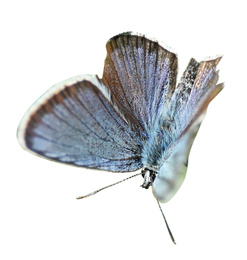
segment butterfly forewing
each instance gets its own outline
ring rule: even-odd
[[[148,39],[143,36],[124,34],[111,38],[106,45],[107,51],[107,55],[104,68],[103,79],[110,90],[122,106],[123,112],[128,111],[133,114],[135,118],[140,124],[144,132],[150,132],[155,120],[156,120],[158,111],[162,111],[170,99],[175,88],[177,72],[177,58],[175,54],[163,48],[156,42]]]
[[[167,108],[167,113],[165,114],[165,118],[173,121],[175,125],[176,130],[173,134],[173,143],[180,139],[190,127],[195,120],[205,111],[209,103],[219,92],[222,89],[223,85],[216,85],[218,78],[218,74],[215,70],[217,65],[221,58],[221,57],[215,59],[198,63],[192,58],[180,81],[173,95],[169,105]]]
[[[42,156],[58,161],[84,167],[113,171],[132,171],[141,167],[140,159],[141,149],[141,142],[139,137],[128,125],[125,118],[122,118],[112,105],[109,95],[107,97],[102,92],[103,85],[95,76],[88,76],[84,78],[82,75],[79,80],[72,84],[67,86],[65,82],[57,85],[65,87],[53,87],[50,97],[44,100],[42,104],[34,105],[35,106],[23,120],[19,128],[19,136],[24,147]]]

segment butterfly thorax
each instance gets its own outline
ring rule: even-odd
[[[161,167],[165,161],[169,156],[170,151],[172,147],[170,146],[174,144],[175,135],[175,131],[176,127],[174,122],[170,120],[164,120],[161,126],[161,123],[157,123],[157,125],[151,133],[150,133],[148,138],[146,142],[144,143],[142,153],[142,161],[144,168],[146,168],[153,171],[158,172]]]
[[[186,174],[190,149],[200,126],[203,116],[196,121],[182,138],[178,140],[176,134],[177,125],[174,120],[170,120],[162,124],[161,130],[153,132],[149,137],[143,149],[143,162],[144,168],[143,172],[144,182],[142,187],[147,188],[151,186],[155,197],[161,202],[167,202],[173,197],[183,183]]]

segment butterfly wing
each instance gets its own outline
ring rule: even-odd
[[[140,136],[134,131],[130,127],[131,116],[126,115],[124,117],[112,100],[111,95],[105,86],[96,76],[88,75],[76,77],[58,84],[53,87],[32,106],[22,120],[18,129],[18,139],[23,148],[33,152],[43,157],[56,161],[83,167],[112,171],[132,171],[138,169],[142,166],[140,161],[141,147]]]
[[[106,46],[107,52],[102,80],[92,76],[82,77],[69,84],[66,82],[54,87],[48,97],[43,98],[30,109],[19,128],[19,139],[22,146],[40,155],[51,159],[84,167],[115,171],[128,171],[135,170],[143,166],[158,170],[164,161],[169,158],[175,146],[200,114],[206,109],[207,105],[220,88],[214,85],[218,78],[215,68],[217,62],[205,62],[200,64],[192,59],[179,85],[176,88],[177,64],[177,58],[175,54],[163,48],[156,42],[148,39],[143,36],[127,33],[116,36],[109,40]]]
[[[163,110],[170,100],[174,91],[176,83],[177,69],[177,58],[175,54],[163,48],[155,41],[150,40],[143,36],[129,33],[125,33],[116,36],[109,40],[106,45],[107,53],[103,75],[103,81],[110,90],[112,94],[120,103],[123,111],[127,111],[133,115],[138,123],[143,132],[149,135],[153,128],[154,123],[157,117],[158,111]]]
[[[164,119],[165,125],[163,133],[168,136],[168,142],[160,164],[158,174],[153,184],[153,192],[155,197],[161,202],[167,202],[173,197],[183,183],[186,174],[190,150],[205,114],[209,103],[221,90],[223,88],[223,84],[216,85],[218,78],[218,74],[215,70],[220,58],[199,63],[192,59],[183,75],[183,76],[174,93],[167,110],[166,115],[166,119]],[[166,120],[170,121],[169,126],[166,121]]]
[[[205,112],[209,104],[212,100],[223,88],[223,84],[217,84],[218,78],[219,78],[218,73],[216,70],[216,67],[222,57],[206,61],[203,61],[199,63],[192,59],[191,60],[180,81],[173,95],[167,110],[166,117],[172,120],[176,131],[173,131],[171,136],[172,140],[172,143],[166,156],[168,158],[171,151],[176,143],[180,141],[183,137],[189,130],[197,119],[201,115]]]
[[[106,46],[107,52],[102,81],[96,77],[74,79],[70,83],[64,82],[52,88],[49,94],[39,100],[29,111],[20,124],[18,135],[20,142],[23,147],[49,159],[84,167],[101,169],[111,171],[128,171],[135,170],[143,166],[141,160],[143,143],[149,136],[159,109],[165,106],[171,98],[176,85],[177,63],[177,58],[175,54],[164,49],[156,42],[142,36],[127,34],[117,35],[109,40]]]

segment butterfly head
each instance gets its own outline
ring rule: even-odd
[[[140,186],[143,188],[147,189],[151,186],[152,186],[153,183],[156,177],[157,173],[158,172],[155,172],[146,168],[142,170],[142,176],[144,179],[144,181],[142,185]]]
[[[173,165],[168,160],[158,172],[153,171],[146,168],[142,171],[142,176],[144,179],[144,181],[141,187],[147,189],[152,186],[153,195],[159,202],[164,203],[169,201],[176,193],[181,186],[185,178],[187,167],[186,163],[180,165],[182,166],[178,169],[173,169]]]

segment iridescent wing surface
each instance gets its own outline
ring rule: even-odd
[[[193,123],[206,109],[208,104],[223,86],[216,86],[218,75],[215,69],[220,58],[199,63],[192,59],[180,82],[176,88],[177,66],[177,56],[159,45],[156,41],[150,40],[143,36],[126,33],[111,38],[106,44],[107,54],[102,79],[92,75],[80,76],[64,82],[55,86],[32,106],[20,124],[18,132],[18,137],[22,147],[48,159],[83,167],[120,172],[137,170],[143,166],[158,171],[171,154],[175,147],[189,130]]]
[[[126,117],[120,116],[121,112],[115,108],[111,100],[110,94],[97,77],[90,75],[86,75],[76,77],[56,85],[53,87],[30,108],[20,124],[18,131],[18,138],[23,148],[31,151],[43,157],[60,162],[88,168],[94,168],[102,170],[117,171],[132,171],[140,168],[141,141],[139,136],[129,127]]]
[[[158,172],[165,162],[171,155],[176,146],[189,131],[197,120],[206,110],[211,100],[220,92],[223,87],[223,84],[216,85],[218,78],[218,72],[216,72],[216,67],[220,59],[219,57],[215,59],[206,61],[199,63],[192,58],[180,81],[172,95],[172,97],[164,109],[157,116],[157,120],[153,127],[153,133],[149,136],[149,140],[144,143],[143,156],[143,165]],[[175,165],[177,163],[173,160]]]
[[[170,99],[175,86],[177,65],[176,55],[159,46],[158,43],[147,39],[143,36],[126,35],[118,35],[107,42],[107,55],[102,80],[93,76],[81,76],[61,83],[55,86],[34,104],[27,113],[19,126],[18,137],[22,147],[39,155],[56,161],[89,168],[93,168],[111,171],[132,171],[143,167],[141,160],[143,142],[148,139],[151,125],[161,101],[165,103]]]
[[[150,154],[146,155],[149,161],[146,163],[158,168],[156,168],[158,174],[152,186],[154,196],[161,202],[167,202],[173,197],[183,183],[187,171],[188,161],[190,150],[206,112],[209,103],[221,90],[223,88],[223,84],[216,85],[218,78],[218,74],[216,71],[216,66],[221,58],[217,58],[212,60],[206,61],[199,63],[192,59],[183,75],[181,80],[174,92],[166,112],[164,120],[160,120],[163,124],[163,130],[161,130],[159,134],[163,136],[163,141],[159,142],[155,138],[151,139],[155,141],[150,145],[158,150],[163,149],[160,156]],[[162,129],[162,125],[158,125],[159,129]]]
[[[107,42],[107,56],[105,60],[105,66],[102,80],[115,98],[121,105],[120,109],[123,113],[128,112],[134,116],[135,121],[139,123],[139,127],[146,137],[142,139],[142,162],[144,167],[158,171],[164,162],[168,159],[176,145],[180,142],[183,137],[199,116],[204,113],[209,103],[219,92],[224,85],[216,85],[218,78],[216,67],[221,58],[198,62],[192,58],[178,85],[176,87],[177,67],[177,55],[161,47],[158,43],[143,36],[127,33],[115,36]]]
[[[142,130],[148,135],[152,132],[152,128],[156,120],[159,111],[162,112],[170,100],[176,86],[177,68],[177,55],[163,48],[155,41],[150,40],[143,36],[134,35],[126,33],[114,37],[108,41],[106,46],[107,50],[107,56],[105,60],[105,64],[103,76],[103,81],[122,106],[122,110],[131,113],[139,123]]]

